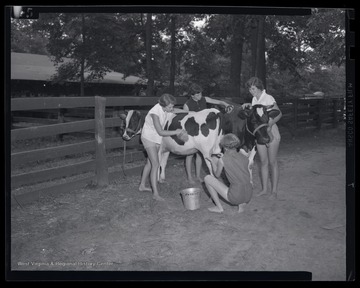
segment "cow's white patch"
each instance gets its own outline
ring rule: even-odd
[[[264,112],[263,113],[263,108],[257,108],[256,111],[257,109],[257,113],[261,118],[263,116]]]
[[[129,127],[130,120],[134,112],[134,110],[129,110],[131,111],[128,111],[125,121],[126,125],[125,127]],[[123,135],[123,137],[124,137],[128,139],[130,139],[130,138],[127,134],[126,128]]]
[[[134,112],[134,110],[130,110],[130,112],[129,110],[126,118],[126,127],[130,126],[129,125],[130,120]]]

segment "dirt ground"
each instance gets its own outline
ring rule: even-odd
[[[312,273],[312,281],[346,281],[346,259],[345,146],[345,128],[332,129],[305,133],[294,138],[283,137],[279,152],[280,181],[278,199],[270,200],[268,196],[253,197],[243,213],[237,213],[237,207],[224,204],[224,214],[210,213],[207,208],[213,205],[204,191],[201,196],[199,209],[192,211],[184,209],[179,190],[190,187],[186,181],[183,159],[173,161],[167,168],[167,182],[160,185],[160,193],[166,202],[153,201],[150,193],[137,191],[140,175],[123,177],[105,188],[87,188],[50,198],[43,198],[35,203],[24,206],[13,205],[11,209],[11,270],[18,271],[209,271],[307,271]],[[254,164],[254,194],[260,189],[259,166]],[[202,183],[194,185],[202,188]]]

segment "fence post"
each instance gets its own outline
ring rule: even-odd
[[[337,128],[338,126],[338,114],[337,109],[338,111],[338,99],[334,98],[336,99],[333,99],[333,128]]]
[[[123,107],[117,106],[113,107],[112,115],[113,113],[113,118],[119,118],[120,116],[120,112],[122,108],[123,110]],[[119,135],[120,133],[120,127],[118,126],[114,127],[113,127],[112,131],[112,135],[115,137]]]
[[[58,123],[64,123],[65,121],[65,115],[64,115],[66,111],[66,109],[62,108],[61,107],[58,111]],[[56,136],[58,141],[63,141],[63,136],[66,134],[60,134]]]
[[[317,127],[320,131],[322,124],[322,110],[325,105],[324,104],[323,106],[325,99],[320,99],[317,101],[318,105],[318,120]]]
[[[295,98],[293,104],[294,112],[293,110],[294,116],[294,132],[296,132],[297,128],[298,116],[297,118],[298,114],[298,98]]]
[[[105,135],[105,118],[106,98],[97,96],[95,96],[95,135],[96,153],[96,157],[95,162],[96,166],[95,168],[97,185],[101,186],[105,186],[109,184],[108,169],[106,159]]]

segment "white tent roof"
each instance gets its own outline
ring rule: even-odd
[[[11,52],[11,80],[29,80],[50,81],[51,76],[56,73],[56,68],[54,64],[51,60],[49,56],[45,55],[32,54],[26,53],[19,53]],[[140,77],[133,76],[129,76],[124,79],[124,74],[116,72],[108,72],[102,80],[95,80],[91,82],[118,84],[128,84],[132,85],[138,83],[145,83]],[[70,59],[66,58],[64,62],[70,61]]]

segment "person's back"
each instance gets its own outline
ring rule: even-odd
[[[249,202],[252,196],[253,190],[250,179],[250,173],[248,169],[248,164],[249,160],[246,156],[236,151],[236,149],[230,149],[232,150],[227,150],[223,157],[224,166],[225,174],[230,184],[228,198],[233,203],[243,203]]]

